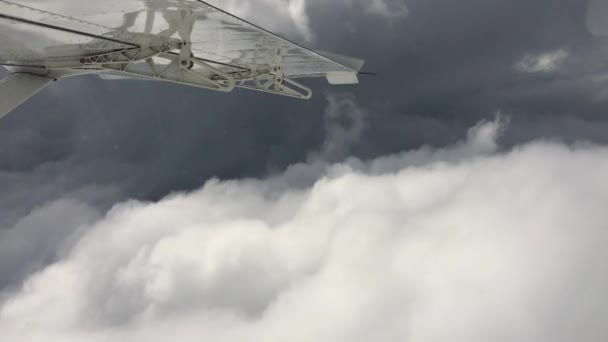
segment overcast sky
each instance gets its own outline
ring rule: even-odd
[[[448,0],[232,0],[213,3],[308,46],[366,59],[365,69],[378,76],[361,76],[361,85],[332,87],[321,80],[304,81],[315,89],[313,100],[303,101],[238,90],[229,95],[156,82],[104,81],[94,77],[70,78],[53,84],[0,121],[0,340],[123,341],[205,340],[320,341],[606,341],[608,270],[603,263],[608,235],[608,180],[608,23],[608,6],[604,0]]]

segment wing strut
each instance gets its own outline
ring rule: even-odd
[[[55,80],[54,78],[28,73],[13,73],[0,81],[0,118],[27,100],[47,85]]]

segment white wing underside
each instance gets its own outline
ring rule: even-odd
[[[337,83],[350,79],[354,83],[361,64],[356,61],[349,66],[303,47],[201,1],[195,0],[114,0],[94,1],[72,0],[20,0],[15,2],[0,0],[0,63],[5,64],[42,66],[53,68],[53,63],[61,59],[96,55],[112,52],[146,47],[165,48],[166,52],[183,53],[178,50],[180,44],[187,43],[188,54],[225,72],[250,71],[251,75],[275,71],[278,67],[285,78],[326,76]],[[159,58],[155,55],[150,57],[160,66],[170,63],[166,58]],[[247,79],[244,72],[240,78]]]
[[[105,79],[139,78],[172,82],[214,90],[229,91],[237,87],[305,99],[310,98],[311,90],[294,79],[308,77],[326,77],[331,84],[347,84],[358,83],[357,76],[364,62],[352,58],[310,50],[200,0],[111,0],[95,1],[73,0],[0,0],[0,64],[6,66],[13,72],[33,74],[53,79],[91,73],[108,75]],[[14,89],[31,89],[31,94],[23,94],[25,99],[38,90],[31,81],[20,88],[12,82]],[[0,93],[0,101],[6,102],[6,94]]]

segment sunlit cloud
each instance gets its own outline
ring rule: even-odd
[[[308,11],[309,6],[314,6],[318,8],[322,8],[329,5],[324,1],[320,2],[316,0],[231,0],[227,1],[211,0],[208,2],[232,13],[252,21],[268,29],[279,32],[297,34],[306,40],[313,40],[315,29],[310,24],[310,19]],[[342,6],[347,9],[357,8],[365,14],[389,19],[400,18],[407,16],[408,12],[407,6],[403,0],[374,0],[370,1],[354,0],[342,0]]]
[[[538,55],[528,55],[523,58],[516,66],[517,69],[522,72],[532,73],[547,72],[551,72],[557,70],[563,62],[567,59],[569,55],[567,51],[563,50],[556,50],[558,51],[549,52],[544,54]]]

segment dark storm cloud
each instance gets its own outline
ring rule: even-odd
[[[311,25],[323,33],[316,43],[324,47],[366,58],[366,69],[378,72],[378,76],[366,78],[354,91],[358,99],[371,113],[365,133],[350,149],[354,154],[368,158],[425,144],[440,146],[450,143],[462,136],[468,127],[480,119],[493,117],[498,111],[510,117],[511,127],[501,141],[508,146],[540,138],[556,139],[571,142],[579,140],[608,141],[605,107],[605,80],[600,77],[606,73],[607,37],[590,35],[585,24],[586,6],[585,1],[490,1],[468,0],[460,2],[432,1],[408,1],[409,16],[404,20],[390,20],[380,17],[343,14],[342,2],[311,6]],[[518,67],[524,61],[552,53],[566,55],[552,71],[526,72]]]

